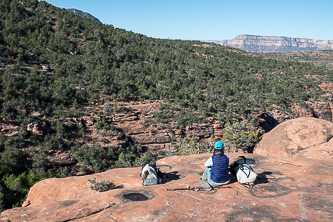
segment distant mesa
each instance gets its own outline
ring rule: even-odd
[[[81,16],[83,17],[87,17],[88,18],[96,21],[102,23],[99,19],[86,12],[80,11],[82,10],[74,9],[65,9],[68,11]]]
[[[333,40],[317,40],[301,38],[280,37],[268,36],[244,35],[238,35],[237,37],[231,40],[211,41],[206,41],[226,46],[236,48],[250,52],[260,53],[275,52],[282,52],[305,51],[328,50],[333,50]]]

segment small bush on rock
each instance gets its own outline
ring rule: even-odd
[[[101,180],[98,182],[97,183],[96,178],[92,179],[94,180],[89,180],[88,178],[88,180],[92,185],[89,187],[93,190],[101,192],[107,191],[116,187],[114,183],[111,181],[105,181]]]

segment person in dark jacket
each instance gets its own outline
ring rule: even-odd
[[[214,151],[213,156],[208,159],[205,163],[204,165],[206,168],[201,178],[203,180],[207,180],[210,185],[214,187],[215,186],[219,186],[227,184],[231,181],[230,180],[228,172],[229,160],[228,156],[224,155],[224,149],[223,144],[221,141],[217,141],[214,146]]]

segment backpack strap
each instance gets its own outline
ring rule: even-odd
[[[251,170],[253,173],[253,170],[249,165],[245,164],[238,163],[240,164],[238,164],[239,170],[242,170],[245,176],[246,175],[248,179],[251,173]],[[248,170],[248,174],[246,174],[245,169],[244,168],[250,169]]]

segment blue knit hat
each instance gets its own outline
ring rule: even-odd
[[[218,150],[222,150],[223,148],[223,143],[221,141],[217,141],[215,144],[214,148]]]

